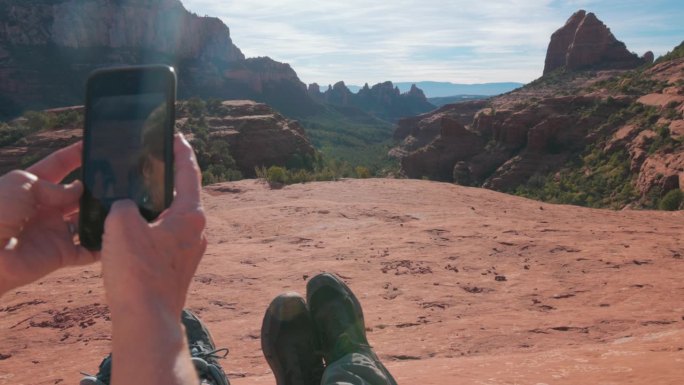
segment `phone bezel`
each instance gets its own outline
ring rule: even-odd
[[[163,92],[167,99],[166,122],[163,133],[164,139],[164,153],[165,171],[164,202],[166,208],[170,207],[173,197],[174,176],[173,169],[174,160],[173,155],[173,138],[175,122],[176,78],[175,70],[171,66],[161,65],[145,65],[107,68],[94,71],[89,75],[86,85],[86,97],[84,122],[81,176],[81,181],[85,182],[85,176],[89,166],[86,161],[92,145],[91,129],[92,101],[98,97]],[[83,213],[93,204],[97,204],[84,183],[84,191],[80,201],[79,230],[79,237],[81,245],[91,250],[100,250],[102,245],[102,233],[104,229],[104,221],[108,212],[105,208],[103,216],[96,221],[91,221]],[[162,213],[153,213],[154,218]]]

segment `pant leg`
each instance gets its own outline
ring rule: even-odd
[[[360,353],[350,353],[332,363],[326,368],[320,385],[389,385],[393,383],[378,366],[376,361],[366,354]]]

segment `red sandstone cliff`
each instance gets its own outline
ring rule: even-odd
[[[72,0],[50,1],[45,0],[33,1],[5,0],[0,3],[0,116],[11,116],[26,108],[37,109],[82,103],[83,86],[87,73],[96,68],[118,65],[153,63],[164,63],[176,66],[179,83],[179,97],[184,98],[194,96],[239,99],[252,99],[267,102],[283,112],[295,115],[304,115],[316,110],[316,104],[306,95],[306,88],[289,65],[266,58],[247,59],[231,40],[228,27],[217,18],[198,16],[187,11],[179,0],[160,0],[126,1],[104,0],[82,1]]]
[[[544,74],[563,67],[572,70],[591,68],[616,69],[634,68],[645,63],[653,62],[653,53],[647,52],[642,59],[628,51],[624,43],[618,41],[607,26],[603,23],[592,13],[581,10],[571,16],[563,27],[554,32],[548,47],[544,70]]]

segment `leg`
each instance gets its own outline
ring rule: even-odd
[[[362,353],[350,353],[327,366],[320,385],[383,385],[394,384],[392,377],[385,374],[378,364],[379,362],[375,356],[366,355]]]

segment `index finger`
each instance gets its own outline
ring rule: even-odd
[[[51,154],[30,167],[26,170],[41,179],[54,183],[59,183],[70,173],[76,169],[81,165],[82,145],[82,141],[79,141],[69,146],[61,149]]]
[[[170,209],[183,211],[188,210],[195,210],[201,206],[200,198],[201,184],[201,173],[197,163],[194,151],[190,145],[182,134],[176,134],[174,142],[175,171],[174,184],[176,195]]]

